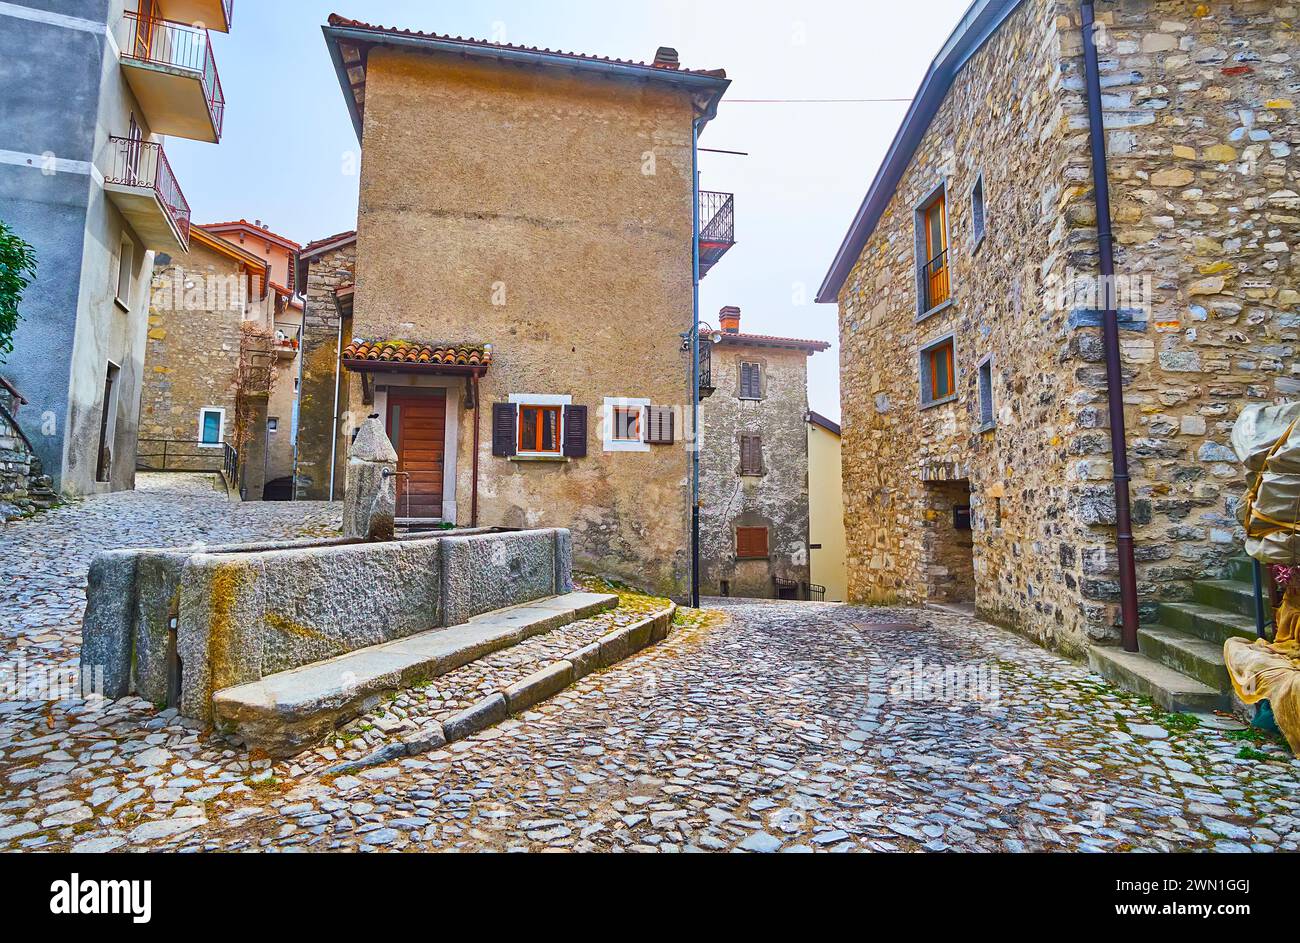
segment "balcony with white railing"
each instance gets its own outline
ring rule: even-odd
[[[184,253],[188,251],[191,220],[190,208],[173,173],[161,144],[130,138],[110,137],[104,156],[100,162],[106,194],[126,219],[147,250]]]
[[[208,32],[203,26],[143,16],[128,11],[116,25],[115,35],[127,81],[145,113],[148,125],[155,133],[214,143],[219,141],[224,120],[225,100]]]

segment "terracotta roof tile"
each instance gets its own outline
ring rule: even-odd
[[[537,47],[493,42],[480,39],[376,25],[334,14],[330,14],[329,26],[351,28],[449,42],[454,42],[489,49],[499,49],[550,55],[584,61],[603,62],[644,68],[662,72],[674,72],[718,78],[726,78],[726,70],[691,70],[637,61],[555,50]]]
[[[724,332],[722,344],[729,344],[742,345],[749,343],[758,345],[779,346],[800,349],[806,349],[812,352],[826,351],[832,346],[829,342],[817,340],[792,338],[769,335],[746,333],[728,333]]]
[[[239,220],[204,224],[204,228],[210,231],[218,232],[231,229],[240,229],[272,239],[295,249],[300,249],[300,244],[265,227],[260,227],[244,218]]]
[[[390,364],[403,364],[437,366],[489,366],[492,362],[492,353],[489,345],[433,345],[399,340],[373,341],[355,339],[343,351],[343,361],[366,361]]]
[[[321,247],[340,241],[354,239],[357,234],[355,230],[339,233],[320,239],[311,242],[302,248],[302,254],[306,255]]]

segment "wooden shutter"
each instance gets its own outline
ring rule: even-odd
[[[673,408],[668,406],[650,406],[647,411],[648,415],[647,433],[645,441],[651,444],[672,444],[675,440],[675,419]]]
[[[508,403],[494,403],[493,407],[492,446],[494,456],[509,457],[517,454],[516,431],[518,408],[516,404]]]
[[[761,399],[761,375],[760,364],[754,363],[742,362],[741,367],[740,396],[747,399]]]
[[[768,530],[764,527],[738,527],[736,533],[736,554],[739,559],[749,559],[764,558],[768,556]]]
[[[740,441],[740,475],[762,475],[762,441],[760,436],[754,435],[743,435]]]
[[[587,406],[564,406],[563,425],[563,454],[568,457],[585,457],[587,453],[588,425],[587,420]]]

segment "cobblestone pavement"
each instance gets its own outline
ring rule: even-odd
[[[625,611],[583,621],[398,697],[346,728],[336,740],[286,763],[261,760],[135,698],[98,709],[10,699],[0,704],[0,849],[544,850],[693,851],[1296,849],[1300,840],[1299,763],[1275,743],[1244,743],[1236,733],[1186,724],[1116,691],[1082,668],[1009,634],[957,614],[793,603],[734,603],[706,618],[687,613],[671,639],[574,686],[537,709],[445,749],[333,777],[325,771],[339,760],[359,757],[411,727],[555,656],[563,647],[633,615]],[[337,513],[322,505],[232,505],[194,480],[170,480],[162,490],[150,479],[137,493],[102,497],[0,529],[9,580],[0,590],[3,656],[61,665],[75,660],[88,558],[103,547],[217,542],[322,531],[337,524]]]

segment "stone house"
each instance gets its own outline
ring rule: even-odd
[[[722,596],[807,599],[812,597],[809,555],[809,458],[806,426],[808,357],[831,346],[826,342],[741,333],[741,309],[727,306],[720,313],[720,331],[708,357],[707,379],[701,381],[709,395],[701,402],[701,551],[702,593]]]
[[[341,499],[344,493],[347,441],[343,434],[339,405],[342,400],[341,354],[346,341],[351,339],[351,297],[355,280],[357,234],[354,230],[313,241],[299,251],[295,269],[296,289],[304,304],[300,389],[298,404],[299,423],[294,470],[295,497],[299,500],[323,501]]]
[[[729,84],[723,72],[684,70],[668,48],[647,64],[377,27],[334,16],[324,31],[363,150],[350,330],[345,330],[340,421],[343,440],[371,413],[382,417],[399,453],[398,510],[403,517],[480,526],[571,528],[578,564],[681,598],[690,582],[690,463],[681,421],[695,381],[686,337],[693,328],[695,256],[703,273],[732,244],[730,196],[697,192],[695,142]],[[333,396],[326,384],[303,398]]]
[[[52,482],[44,473],[41,463],[16,418],[19,408],[29,403],[10,382],[0,376],[0,523],[54,506],[58,498],[50,489]]]
[[[247,397],[251,368],[264,373],[267,364],[278,363],[272,333],[277,320],[288,317],[287,299],[269,284],[269,262],[198,226],[192,227],[189,252],[175,255],[160,252],[155,260],[140,416],[139,466],[149,470],[221,470],[225,465],[227,444],[239,453],[238,479],[245,499],[260,500],[268,468],[265,398],[255,404]],[[293,377],[285,373],[272,384],[272,396],[280,383],[288,382],[291,396]]]
[[[133,488],[153,252],[186,252],[189,243],[190,209],[167,157],[164,136],[218,143],[226,106],[209,32],[230,32],[232,0],[19,0],[0,5],[0,60],[5,63],[4,108],[0,110],[0,136],[7,157],[0,164],[0,217],[37,250],[37,275],[23,302],[8,374],[31,402],[17,420],[59,492],[89,494]]]
[[[279,297],[273,328],[273,341],[275,376],[267,408],[264,480],[266,484],[264,497],[289,501],[293,496],[293,474],[298,423],[298,395],[301,373],[301,351],[304,305],[296,289],[296,265],[301,246],[289,238],[274,232],[260,220],[241,220],[204,225],[204,229],[263,259],[268,263],[270,287]]]
[[[809,483],[809,556],[811,582],[824,588],[824,602],[844,602],[847,598],[847,559],[841,458],[842,432],[839,424],[810,409],[807,416]]]
[[[1300,176],[1291,151],[1297,136],[1297,4],[1233,0],[1199,3],[1140,0],[1095,3],[1096,29],[1084,31],[1095,4],[1044,0],[995,3],[976,1],[937,57],[821,288],[818,301],[839,305],[842,349],[843,451],[850,598],[856,601],[961,600],[987,617],[1072,653],[1118,640],[1122,596],[1104,322],[1098,179],[1108,182],[1114,237],[1123,421],[1128,435],[1137,592],[1144,624],[1191,605],[1199,581],[1222,577],[1242,545],[1234,513],[1241,475],[1227,442],[1232,423],[1245,404],[1294,397],[1300,385],[1295,346],[1300,327],[1294,246],[1300,234]],[[1089,100],[1104,110],[1104,161],[1093,161]],[[1084,54],[1086,38],[1097,43],[1101,96],[1090,96]]]

